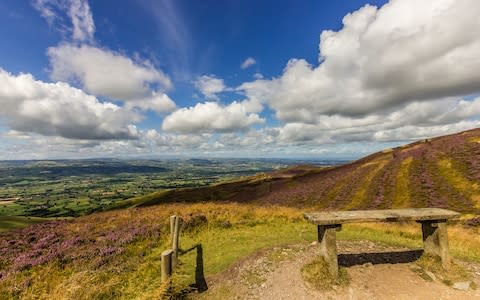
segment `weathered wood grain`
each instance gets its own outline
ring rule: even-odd
[[[345,211],[315,212],[304,214],[305,219],[314,224],[319,225],[329,225],[350,223],[373,222],[380,222],[415,221],[444,220],[458,217],[460,214],[454,211],[438,208],[410,208],[406,209],[371,210]]]
[[[169,249],[164,251],[161,254],[161,280],[162,282],[166,282],[170,277],[172,273],[172,262],[173,250]]]

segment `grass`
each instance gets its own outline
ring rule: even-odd
[[[0,216],[0,232],[2,232],[16,229],[23,228],[30,225],[38,223],[45,222],[52,219],[45,218],[33,217],[11,216]]]
[[[471,199],[474,204],[476,208],[480,208],[480,187],[478,183],[472,182],[466,178],[452,166],[452,162],[448,159],[444,158],[444,159],[438,161],[439,170],[443,177],[462,194]]]
[[[408,157],[401,162],[401,165],[396,177],[395,192],[395,198],[392,206],[393,208],[408,207],[410,199],[409,186],[408,188],[409,182],[409,169],[413,159],[412,157]]]
[[[280,219],[278,220],[271,220],[261,224],[250,223],[237,225],[231,228],[223,228],[216,226],[211,226],[200,232],[193,234],[188,234],[181,237],[182,245],[182,249],[187,249],[197,244],[202,244],[204,256],[204,264],[203,268],[206,275],[210,275],[218,273],[225,270],[234,263],[240,259],[250,254],[262,249],[266,249],[278,245],[312,241],[315,237],[315,228],[311,225],[304,222],[287,221]],[[178,270],[185,282],[193,283],[193,276],[196,264],[196,256],[195,252],[190,252],[181,257],[183,266]]]
[[[0,298],[74,299],[104,299],[111,298],[126,299],[137,298],[141,299],[156,298],[164,292],[165,288],[160,281],[160,253],[170,247],[167,225],[169,215],[178,214],[188,222],[197,215],[204,215],[208,221],[206,225],[196,228],[189,228],[183,231],[180,240],[180,245],[183,251],[201,243],[203,249],[202,270],[206,277],[226,271],[235,263],[257,251],[281,245],[304,243],[308,244],[316,239],[316,227],[303,220],[302,214],[303,210],[276,206],[259,206],[247,204],[230,204],[202,203],[200,204],[172,204],[100,213],[82,217],[55,227],[50,230],[64,230],[82,236],[90,234],[83,239],[86,243],[99,244],[105,238],[102,233],[112,230],[120,230],[131,225],[134,220],[136,225],[151,224],[162,232],[159,236],[146,236],[123,245],[124,251],[120,254],[114,254],[105,257],[97,264],[97,256],[74,258],[67,260],[60,258],[8,275],[0,280]],[[422,244],[420,224],[389,224],[371,223],[346,225],[337,234],[339,240],[370,240],[383,244],[414,248],[421,248]],[[478,229],[468,229],[456,225],[448,227],[451,252],[454,257],[480,262],[480,244]],[[179,291],[194,283],[197,264],[197,251],[190,251],[180,256],[180,266],[174,279]],[[283,259],[281,253],[272,252],[271,260]],[[0,272],[8,268],[8,261],[0,261]],[[92,247],[87,244],[81,247]]]
[[[346,286],[350,283],[350,278],[345,268],[341,267],[339,269],[338,277],[332,276],[328,271],[328,266],[322,257],[318,257],[301,268],[301,273],[302,277],[307,284],[312,287],[319,290],[329,290],[336,286]]]
[[[369,188],[370,183],[377,173],[387,164],[387,160],[379,160],[378,162],[374,162],[377,164],[374,169],[367,174],[362,180],[360,187],[355,193],[352,198],[352,201],[344,208],[347,210],[360,207],[361,205],[365,203],[365,197]],[[366,164],[362,167],[364,167],[368,166],[368,164]]]
[[[363,224],[348,224],[344,225],[342,231],[337,233],[337,238],[347,240],[369,240],[389,246],[394,246],[405,247],[414,249],[423,247],[421,228],[420,224],[412,223],[367,223]],[[451,255],[456,258],[469,261],[480,263],[480,239],[478,239],[480,232],[480,228],[466,228],[460,225],[448,225],[449,248]]]

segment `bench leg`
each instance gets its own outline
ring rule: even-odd
[[[318,225],[318,240],[320,244],[320,254],[324,259],[328,266],[330,274],[335,277],[338,277],[338,260],[337,256],[336,235],[336,231],[341,229],[341,225],[335,224],[337,225]]]
[[[441,258],[442,264],[445,269],[449,267],[450,262],[448,242],[447,229],[446,224],[446,220],[436,220],[434,221],[425,221],[421,222],[422,226],[422,231],[424,246],[424,253],[436,256]]]

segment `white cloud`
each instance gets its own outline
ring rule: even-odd
[[[74,139],[127,139],[136,138],[137,131],[133,123],[140,121],[140,116],[114,104],[106,102],[102,103],[98,99],[64,83],[47,83],[35,80],[31,74],[20,74],[16,76],[0,69],[0,104],[2,108],[0,114],[4,119],[11,129],[22,132],[32,132],[49,136],[59,136]]]
[[[223,132],[231,132],[239,130],[244,130],[255,124],[263,124],[265,120],[255,113],[250,113],[249,108],[259,108],[247,103],[239,102],[234,102],[226,106],[223,106],[215,102],[209,102],[205,103],[199,103],[192,107],[179,109],[164,119],[162,126],[163,130],[183,133],[206,132],[212,132],[216,131]]]
[[[93,40],[93,35],[95,30],[95,26],[88,2],[85,0],[72,0],[71,5],[69,10],[69,14],[72,21],[73,27],[73,39],[80,41]]]
[[[355,141],[380,141],[385,142],[406,141],[455,132],[470,129],[480,125],[480,97],[472,100],[449,98],[441,100],[431,101],[413,102],[400,109],[384,114],[372,114],[354,118],[346,116],[334,115],[330,116],[326,115],[319,116],[316,123],[290,122],[279,128],[279,142],[286,143],[314,143],[318,144],[335,143],[347,143]]]
[[[142,99],[138,99],[134,101],[128,102],[125,105],[125,107],[130,109],[134,108],[138,108],[142,110],[151,110],[157,113],[171,112],[175,110],[176,106],[175,102],[167,95],[162,93],[157,93],[153,92],[151,97],[146,98]]]
[[[271,80],[260,80],[243,84],[240,88],[250,97],[259,98],[275,110],[278,118],[287,122],[297,122],[316,123],[319,116],[336,114],[353,117],[390,110],[411,102],[435,99],[456,95],[464,95],[480,91],[480,78],[477,71],[480,67],[480,41],[477,37],[480,33],[480,20],[474,13],[480,9],[480,2],[472,0],[459,1],[443,0],[427,1],[401,0],[394,0],[379,9],[368,5],[344,17],[342,30],[336,32],[323,30],[320,40],[320,64],[314,67],[301,59],[292,59],[286,66],[281,77]]]
[[[227,88],[224,83],[223,79],[218,78],[213,75],[204,75],[199,77],[198,77],[194,84],[197,89],[204,95],[206,99],[211,100],[218,100],[218,96],[216,94],[220,93],[228,89]]]
[[[78,81],[86,91],[95,95],[108,97],[113,99],[130,100],[147,97],[158,86],[164,89],[169,89],[172,85],[170,78],[161,71],[157,69],[148,61],[136,62],[121,54],[104,49],[84,45],[79,47],[67,44],[64,44],[57,47],[52,47],[48,49],[47,53],[50,58],[52,69],[51,76],[53,80],[72,81]]]
[[[250,57],[246,58],[248,59],[245,59],[241,65],[241,69],[246,69],[251,66],[256,64],[256,60],[254,58]]]
[[[160,147],[164,147],[164,149],[173,150],[177,150],[194,149],[208,142],[212,135],[208,133],[198,134],[178,134],[160,133],[154,129],[150,129],[142,133],[142,137],[144,137],[140,140],[146,143],[152,143],[156,146]]]
[[[72,34],[72,39],[76,41],[85,42],[92,42],[95,30],[95,26],[89,4],[87,0],[34,0],[33,5],[47,21],[51,26],[58,21],[58,29],[62,31],[66,30]],[[72,27],[66,27],[64,17],[68,17]]]

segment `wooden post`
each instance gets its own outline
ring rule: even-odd
[[[178,256],[179,242],[180,226],[181,222],[181,218],[177,216],[175,218],[174,227],[173,240],[172,247],[173,253],[172,268],[175,269],[178,264]]]
[[[161,279],[162,283],[168,281],[172,273],[172,258],[173,252],[172,248],[167,250],[163,251],[161,255]]]
[[[432,221],[422,221],[422,233],[424,245],[424,253],[440,257],[442,262],[442,265],[446,270],[449,266],[450,262],[448,240],[446,222],[446,220],[436,220]]]
[[[171,217],[170,215],[170,231],[171,243],[173,246],[174,234],[175,220],[177,217],[176,215],[172,215]]]
[[[336,235],[336,231],[341,230],[341,224],[335,224],[333,225],[318,225],[318,240],[320,244],[320,253],[323,258],[327,264],[329,269],[329,273],[336,278],[338,275],[338,260],[337,256]]]

